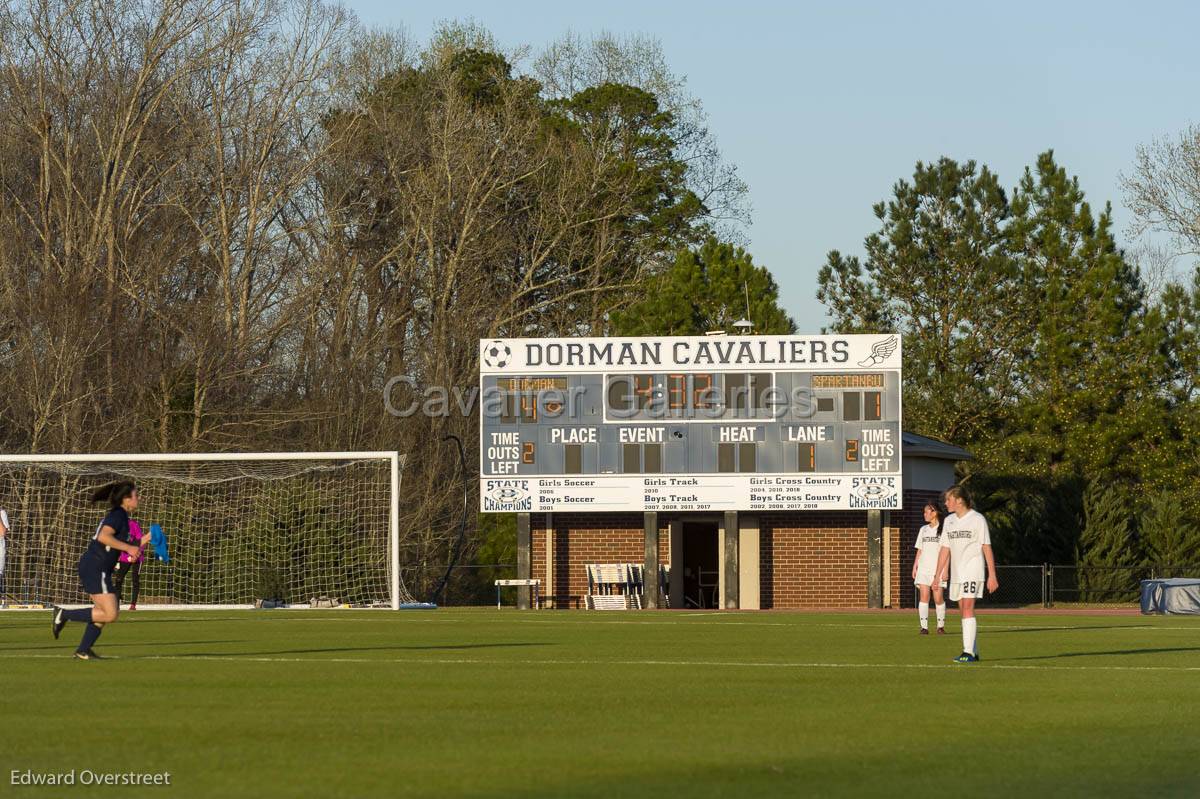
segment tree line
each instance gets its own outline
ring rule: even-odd
[[[22,0],[0,10],[0,365],[10,378],[0,396],[0,447],[18,452],[176,452],[398,449],[408,456],[403,482],[407,566],[434,576],[444,569],[459,521],[458,454],[452,434],[474,449],[478,422],[473,414],[398,418],[384,412],[384,386],[396,375],[407,379],[391,403],[408,406],[404,391],[475,385],[478,339],[496,336],[605,334],[611,313],[631,303],[678,252],[715,235],[735,236],[747,217],[746,188],[707,130],[702,105],[670,71],[656,42],[641,38],[565,36],[542,49],[505,52],[478,25],[446,23],[424,44],[393,31],[367,30],[343,9],[310,0],[113,0]]]
[[[771,274],[744,249],[748,191],[706,127],[703,105],[670,70],[657,43],[641,38],[566,36],[539,49],[504,50],[479,26],[446,22],[427,42],[364,27],[343,9],[310,0],[112,0],[23,0],[0,9],[0,362],[8,379],[0,397],[0,446],[9,451],[55,452],[399,449],[408,455],[402,490],[410,586],[418,594],[440,575],[457,542],[461,497],[446,481],[460,471],[454,434],[473,452],[478,428],[473,413],[398,418],[384,412],[387,381],[405,377],[391,404],[402,408],[427,388],[475,385],[479,338],[623,334],[680,335],[727,327],[747,310],[761,333],[795,333]],[[896,329],[905,335],[905,427],[965,446],[977,455],[963,472],[996,525],[1004,560],[1115,561],[1148,557],[1197,560],[1195,527],[1200,507],[1200,275],[1173,283],[1119,248],[1108,208],[1094,213],[1075,180],[1046,152],[1009,192],[987,167],[945,159],[921,165],[874,209],[880,223],[859,259],[831,252],[817,288],[837,331]],[[1187,254],[1200,251],[1197,131],[1141,149],[1126,181],[1127,200],[1142,226],[1167,231]],[[490,518],[473,523],[465,557],[505,560],[508,524]],[[1103,497],[1121,497],[1122,519],[1097,511]]]
[[[1078,183],[1049,151],[1039,155],[1010,191],[987,166],[945,158],[917,165],[911,178],[896,182],[891,197],[873,206],[880,228],[865,239],[863,258],[831,251],[819,275],[819,292],[837,331],[898,330],[905,335],[905,428],[964,446],[976,456],[960,468],[993,526],[998,550],[1008,563],[1069,563],[1115,567],[1200,565],[1200,268],[1187,280],[1178,279],[1164,259],[1126,252],[1117,243],[1110,204],[1093,211]],[[1197,217],[1200,128],[1141,150],[1124,186],[1139,229],[1171,234],[1178,253],[1194,256],[1200,233]]]

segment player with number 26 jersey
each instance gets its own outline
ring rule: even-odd
[[[950,600],[957,601],[964,597],[980,598],[984,595],[986,570],[983,547],[991,545],[989,529],[985,517],[972,508],[961,517],[954,513],[949,513],[943,524],[940,546],[950,549]]]

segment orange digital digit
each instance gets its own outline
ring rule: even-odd
[[[859,441],[856,439],[847,439],[845,453],[845,458],[847,462],[858,462],[859,446]]]
[[[522,463],[527,464],[535,464],[535,442],[526,442],[523,444]]]
[[[670,374],[668,377],[668,390],[669,408],[673,410],[683,409],[685,401],[686,377],[682,374]]]
[[[520,399],[521,413],[523,419],[536,423],[538,417],[537,406],[537,399],[536,395],[526,394],[522,394]]]
[[[653,394],[653,375],[634,375],[635,388],[635,392],[638,398],[638,408],[645,409],[651,405]]]
[[[706,409],[712,407],[711,396],[710,392],[713,385],[713,379],[711,374],[695,374],[693,377],[693,407],[699,409]]]
[[[809,443],[800,444],[799,470],[803,472],[808,472],[815,471],[815,444]]]

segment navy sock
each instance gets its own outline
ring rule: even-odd
[[[88,607],[63,611],[63,618],[69,621],[83,622],[89,624],[92,622],[92,608]]]
[[[79,646],[77,651],[86,652],[90,650],[100,635],[103,628],[93,623],[89,623],[85,629]]]

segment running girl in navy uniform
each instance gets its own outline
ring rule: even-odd
[[[140,548],[129,542],[129,514],[138,507],[138,495],[136,487],[132,482],[120,482],[107,485],[94,491],[91,502],[108,502],[109,509],[79,562],[78,569],[84,591],[89,594],[94,607],[69,610],[55,607],[51,630],[56,640],[68,620],[87,624],[74,657],[85,660],[100,658],[92,648],[102,631],[103,625],[116,622],[118,615],[118,604],[112,581],[112,572],[121,553],[127,553],[135,563],[140,554]]]

